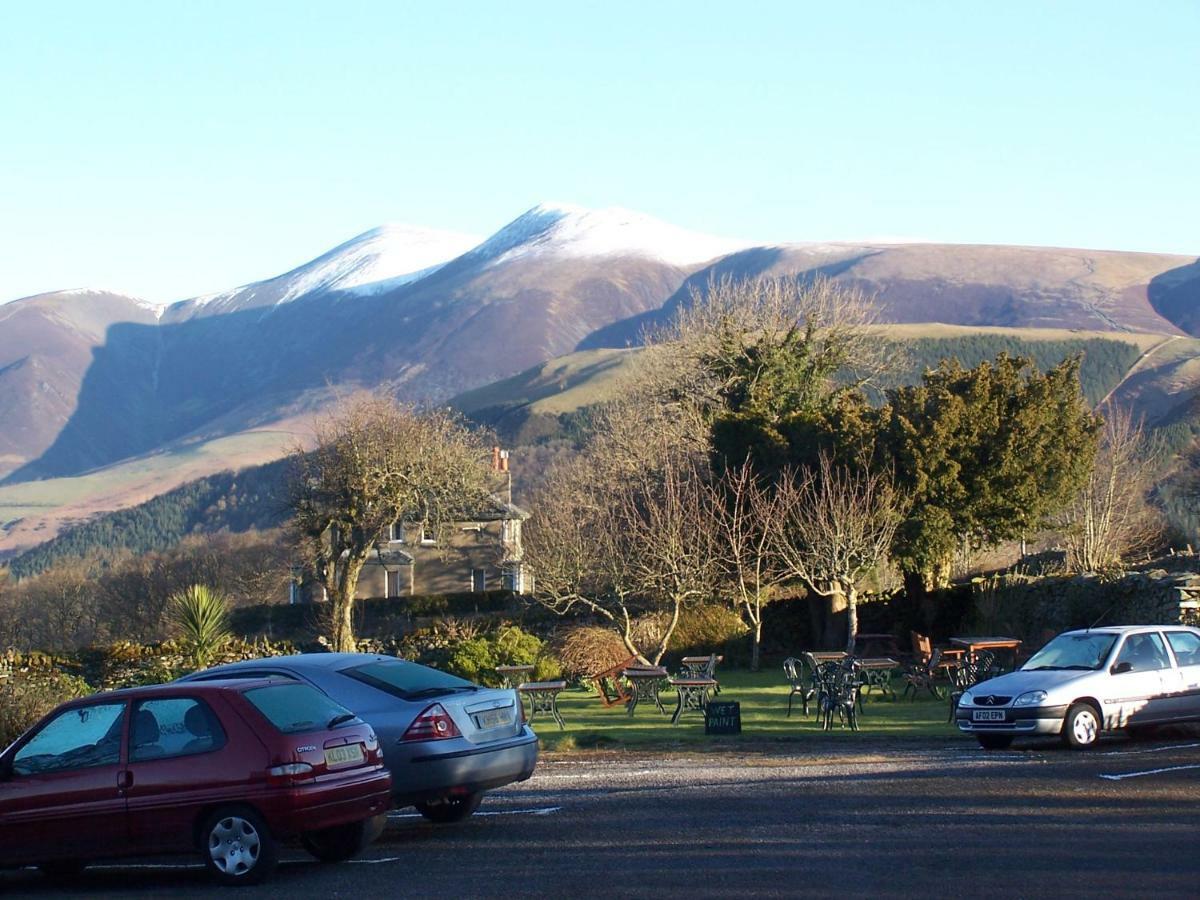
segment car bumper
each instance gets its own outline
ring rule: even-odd
[[[340,778],[335,782],[318,782],[273,790],[263,795],[257,804],[273,833],[279,836],[289,836],[353,823],[376,817],[386,812],[392,805],[392,781],[390,773],[386,769],[380,768],[352,778]]]
[[[1014,708],[1003,708],[999,710],[1005,714],[1005,721],[974,721],[971,715],[980,707],[959,708],[955,714],[955,722],[960,732],[976,734],[1039,735],[1056,735],[1061,732],[1067,705],[1053,706]]]
[[[456,742],[453,747],[440,747],[438,741],[414,745],[408,758],[403,762],[401,771],[393,770],[394,802],[399,806],[443,798],[449,794],[473,793],[528,779],[533,773],[538,757],[538,738],[526,725],[517,737],[486,745],[463,747]]]

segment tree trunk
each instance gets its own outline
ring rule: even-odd
[[[754,623],[752,634],[752,644],[751,671],[756,672],[760,670],[760,654],[762,625],[760,616]]]
[[[857,602],[857,590],[851,585],[845,589],[848,629],[846,652],[853,655],[858,631]]]
[[[353,631],[352,615],[353,611],[353,593],[348,597],[344,596],[342,589],[338,588],[331,593],[332,607],[331,613],[332,623],[331,645],[334,652],[355,652],[357,647]]]

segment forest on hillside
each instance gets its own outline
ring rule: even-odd
[[[226,472],[193,481],[132,508],[102,515],[14,558],[8,565],[13,575],[22,578],[48,570],[62,560],[79,558],[100,559],[123,552],[137,554],[166,550],[190,534],[245,531],[278,527],[287,517],[282,493],[287,462],[283,460],[233,473]],[[919,338],[897,343],[899,367],[879,383],[882,389],[918,382],[924,369],[935,367],[942,358],[954,358],[969,368],[1002,352],[1031,358],[1043,372],[1070,356],[1081,353],[1080,383],[1088,402],[1095,404],[1113,388],[1139,356],[1139,347],[1126,341],[1098,338],[1051,340],[1027,340],[1011,334],[982,333],[942,338]],[[588,407],[552,416],[493,407],[476,417],[479,424],[497,428],[503,440],[514,447],[514,486],[517,502],[529,494],[554,458],[569,454],[585,440],[592,427],[593,410]],[[1177,493],[1171,495],[1172,506],[1180,504]]]

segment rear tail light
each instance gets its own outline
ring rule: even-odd
[[[461,733],[440,703],[435,703],[428,707],[414,720],[401,739],[402,742],[417,741],[439,740],[460,737]]]
[[[291,763],[273,766],[266,771],[270,780],[285,783],[299,783],[311,778],[314,770],[312,765],[305,763]]]

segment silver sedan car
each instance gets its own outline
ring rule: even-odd
[[[399,807],[412,805],[427,818],[436,822],[454,822],[470,816],[478,807],[485,791],[531,777],[538,759],[538,738],[525,722],[523,707],[515,691],[487,688],[419,664],[388,656],[350,653],[314,653],[245,661],[215,667],[183,677],[183,681],[254,677],[286,678],[311,684],[371,725],[381,741],[385,764],[393,776],[394,804]]]
[[[977,684],[961,696],[954,716],[959,731],[974,734],[985,749],[1005,749],[1021,735],[1059,735],[1068,746],[1079,749],[1094,746],[1102,732],[1200,720],[1200,629],[1183,626],[1121,626],[1069,631],[1054,638],[1018,670]]]

